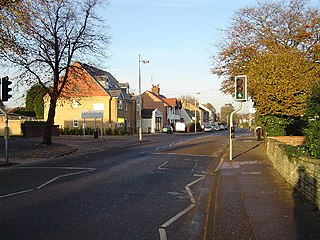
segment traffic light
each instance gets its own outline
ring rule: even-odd
[[[235,77],[235,100],[238,101],[246,101],[247,99],[247,76],[245,75],[240,75]]]
[[[233,140],[235,137],[235,128],[233,125],[230,129],[230,136]]]
[[[7,101],[13,96],[9,93],[12,91],[12,88],[8,87],[13,83],[9,80],[9,77],[7,76],[5,77],[3,77],[1,82],[2,86],[1,99],[3,101]]]

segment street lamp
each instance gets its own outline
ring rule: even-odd
[[[142,60],[140,54],[139,55],[139,114],[138,118],[139,132],[139,141],[142,141],[142,113],[141,115],[142,106],[141,89],[141,66],[140,68],[141,63],[146,64],[150,63],[149,62],[148,60]]]
[[[197,130],[196,131],[197,124],[197,101],[195,96],[195,127],[194,131],[196,134]],[[196,94],[200,94],[200,92],[196,92]]]

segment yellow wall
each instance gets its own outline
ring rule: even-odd
[[[9,135],[22,135],[21,130],[21,123],[24,121],[20,120],[10,120],[8,121],[9,131]],[[0,117],[0,135],[3,136],[4,136],[5,121],[5,117]]]
[[[73,119],[78,119],[78,126],[82,128],[83,120],[81,116],[82,111],[87,110],[93,110],[94,104],[103,104],[103,108],[104,114],[103,122],[104,128],[108,127],[109,123],[109,102],[110,96],[95,96],[93,97],[89,97],[77,99],[78,105],[77,107],[73,105],[73,100],[58,100],[56,110],[55,120],[55,124],[63,128],[70,127],[68,128],[73,128]],[[45,104],[44,113],[45,119],[47,119],[48,113],[49,102],[47,97],[45,97]],[[95,121],[94,119],[86,119],[86,127],[94,127]],[[99,128],[101,125],[101,119],[96,119]]]

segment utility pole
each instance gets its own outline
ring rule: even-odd
[[[8,116],[6,112],[1,108],[0,107],[0,111],[4,114],[5,118],[5,137],[4,135],[5,141],[5,162],[9,163],[9,158],[8,143],[9,133],[8,120]]]

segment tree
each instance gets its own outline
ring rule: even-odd
[[[101,19],[97,17],[96,12],[97,8],[107,3],[105,0],[40,0],[26,1],[23,3],[28,4],[32,25],[21,23],[20,31],[15,32],[15,40],[18,44],[21,50],[20,52],[12,51],[5,52],[4,57],[5,59],[21,70],[19,79],[23,79],[40,84],[46,91],[50,99],[50,103],[43,140],[43,143],[48,145],[52,144],[52,128],[54,121],[57,102],[64,88],[68,83],[68,78],[70,71],[74,68],[73,61],[89,59],[93,57],[107,57],[106,48],[109,42],[109,38],[106,33],[107,26],[103,25]]]
[[[26,100],[26,106],[25,110],[27,111],[34,112],[37,119],[43,119],[44,115],[44,102],[43,97],[45,96],[46,92],[42,86],[38,84],[33,86],[27,91]]]
[[[21,50],[17,42],[16,43],[15,33],[20,30],[20,27],[22,24],[26,26],[30,25],[30,17],[28,9],[28,1],[24,0],[2,0],[0,3],[0,58],[4,52],[8,51],[14,51],[19,52]]]
[[[315,64],[308,61],[304,54],[295,49],[280,46],[276,48],[256,55],[247,64],[247,74],[250,81],[251,94],[255,103],[255,107],[260,115],[281,115],[293,117],[297,117],[303,115],[305,111],[307,99],[311,92],[312,85],[318,80],[314,71],[316,71]]]
[[[220,45],[219,55],[217,56],[212,73],[217,74],[226,78],[222,83],[221,90],[226,93],[232,94],[234,90],[233,80],[234,76],[251,72],[251,76],[256,76],[259,74],[254,74],[254,69],[249,69],[253,64],[249,64],[253,59],[256,63],[261,54],[270,54],[270,51],[278,55],[274,50],[283,47],[286,49],[295,49],[305,54],[306,59],[312,62],[319,59],[320,45],[319,37],[320,23],[320,14],[319,9],[310,6],[308,0],[286,0],[282,1],[258,1],[256,6],[242,8],[234,14],[233,20],[231,25],[226,31],[226,37]],[[258,89],[254,89],[251,82],[252,78],[248,78],[249,94],[255,98],[254,94],[258,92]],[[299,64],[294,68],[299,71]],[[295,79],[295,81],[300,81],[300,79]],[[283,60],[281,57],[278,61]]]

